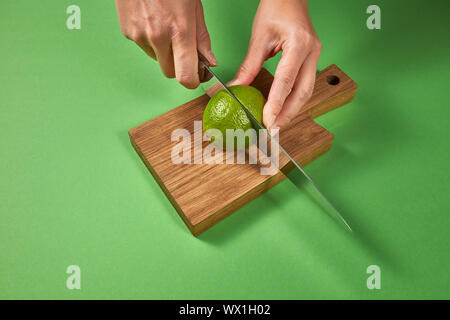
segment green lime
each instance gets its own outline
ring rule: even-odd
[[[253,128],[252,124],[246,113],[238,102],[225,90],[221,90],[212,97],[205,108],[203,115],[203,131],[207,133],[215,143],[225,148],[227,139],[227,129],[237,130],[242,129],[245,133],[249,128],[257,129],[259,128]],[[229,89],[260,123],[262,123],[262,115],[265,99],[261,92],[257,89],[251,86],[244,86],[238,85],[236,86],[230,86]],[[227,140],[234,141],[234,148],[237,149],[243,147],[247,147],[252,141],[248,135],[243,139],[237,138],[235,134],[235,137]],[[218,139],[216,135],[212,134],[210,129],[215,129],[220,131],[222,139]]]

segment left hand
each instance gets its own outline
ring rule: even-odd
[[[275,127],[285,127],[298,113],[311,96],[314,86],[318,59],[321,51],[321,45],[310,19],[306,0],[261,0],[253,23],[251,39],[248,52],[235,77],[229,84],[236,84],[249,85],[260,71],[265,60],[271,58],[282,50],[282,56],[276,70],[273,83],[263,113],[263,121],[267,129]]]

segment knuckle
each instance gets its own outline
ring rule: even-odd
[[[179,23],[175,25],[173,29],[173,34],[172,38],[176,38],[181,40],[185,38],[187,33],[188,33],[188,27],[187,23]]]
[[[312,95],[313,91],[313,87],[311,85],[304,88],[300,88],[299,91],[299,96],[301,101],[304,101],[309,99]]]
[[[275,98],[270,105],[273,113],[276,114],[280,113],[280,112],[282,108],[282,102],[280,98]]]
[[[314,42],[314,36],[308,31],[302,30],[304,31],[297,32],[295,33],[294,38],[295,41],[298,45],[298,47],[303,47],[303,48],[312,46]]]
[[[239,66],[236,77],[243,79],[245,81],[247,81],[249,78],[249,81],[252,81],[254,77],[258,74],[259,70],[260,69],[251,66],[247,59]]]
[[[318,39],[316,39],[315,46],[316,51],[319,53],[322,51],[322,44],[320,40]]]
[[[275,114],[279,114],[281,112],[282,108],[282,104],[279,102],[277,102],[273,104],[273,111]]]
[[[246,63],[242,63],[244,64],[241,64],[238,70],[239,75],[240,74],[244,74],[245,75],[251,72],[250,71],[250,70]]]
[[[314,37],[308,32],[307,32],[303,34],[303,41],[306,47],[312,47],[312,46],[314,42]]]
[[[185,65],[186,61],[190,61],[189,57],[190,58],[192,56],[191,51],[186,48],[182,47],[184,48],[181,48],[175,52],[174,51],[175,58],[181,61],[182,61]],[[182,67],[185,68],[186,66]]]
[[[196,81],[194,76],[186,73],[178,73],[176,76],[177,81],[182,85],[187,88],[189,89],[193,89],[197,88],[199,84],[198,81]]]
[[[288,73],[289,74],[284,74],[284,75],[279,77],[278,81],[285,91],[286,90],[291,90],[293,86],[295,79],[293,75]]]

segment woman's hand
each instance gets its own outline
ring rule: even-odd
[[[203,8],[200,0],[115,0],[122,31],[127,38],[133,40],[150,56],[158,61],[162,71],[166,77],[171,78],[176,77],[177,81],[187,88],[194,89],[199,85],[198,66],[198,51],[214,66],[217,62],[211,50],[210,38],[206,26],[203,13]]]
[[[306,0],[261,0],[253,23],[252,34],[247,55],[231,84],[240,84],[247,85],[251,83],[259,72],[265,60],[282,51],[282,56],[276,70],[273,83],[263,113],[263,119],[265,126],[270,130],[273,126],[284,127],[289,123],[311,96],[314,87],[317,64],[321,50],[321,44],[316,34],[310,19]]]

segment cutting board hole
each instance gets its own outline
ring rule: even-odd
[[[327,83],[334,86],[335,85],[339,84],[340,82],[340,81],[339,77],[338,77],[334,75],[329,75],[327,78]]]

